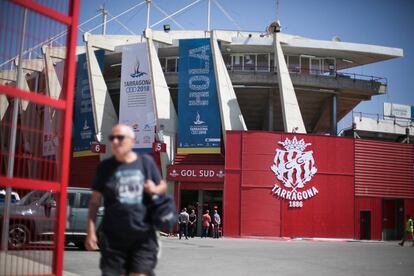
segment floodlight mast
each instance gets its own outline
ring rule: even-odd
[[[146,0],[147,8],[147,16],[146,25],[146,29],[149,29],[150,27],[150,10],[151,0]]]
[[[207,29],[210,33],[211,27],[211,0],[208,0],[208,13],[207,18],[208,16],[207,20],[208,18],[207,22],[208,20],[207,24],[208,23]]]

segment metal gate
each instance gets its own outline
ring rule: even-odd
[[[64,234],[66,222],[66,204],[71,138],[73,95],[79,0],[0,0],[0,224],[1,228],[0,275],[62,275],[63,267]]]

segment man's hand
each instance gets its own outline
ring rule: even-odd
[[[96,214],[100,204],[102,198],[102,194],[100,192],[94,191],[93,190],[89,204],[88,216],[87,225],[87,236],[85,240],[85,248],[88,250],[98,250],[97,239],[95,231],[95,224]]]
[[[86,238],[85,241],[85,248],[89,251],[94,251],[99,249],[99,248],[97,244],[97,238],[95,233],[89,233]]]

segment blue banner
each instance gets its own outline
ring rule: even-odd
[[[75,157],[96,155],[96,153],[92,153],[90,149],[92,141],[95,141],[95,131],[93,114],[89,81],[86,58],[86,54],[79,54],[76,71],[76,87],[74,103],[74,112],[73,137],[73,156]],[[101,70],[103,70],[104,62],[104,50],[97,50],[95,53]]]
[[[221,125],[215,76],[211,50],[210,39],[190,39],[179,41],[179,79],[178,102],[179,125],[178,130],[178,142],[177,153],[220,153],[221,147]]]

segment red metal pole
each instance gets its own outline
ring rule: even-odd
[[[79,7],[79,0],[72,0],[70,10],[70,14],[72,18],[68,36],[68,47],[66,63],[65,65],[67,78],[65,78],[66,81],[63,86],[64,92],[66,92],[66,103],[65,113],[63,119],[63,128],[61,164],[62,165],[61,174],[61,184],[59,196],[59,205],[57,221],[55,256],[53,269],[56,276],[61,276],[63,272],[64,235],[66,224],[66,207],[67,191],[69,171],[69,164],[71,149],[72,110],[74,94],[75,70],[75,54],[77,38],[77,30]]]

